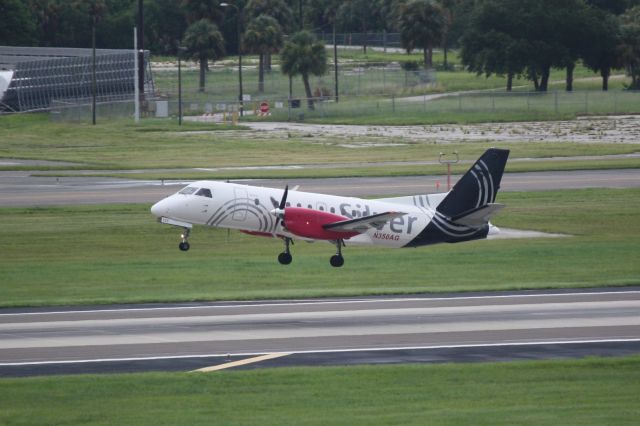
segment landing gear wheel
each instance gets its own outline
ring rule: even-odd
[[[179,249],[182,251],[188,251],[190,247],[189,243],[188,242],[188,238],[190,234],[190,229],[185,227],[181,235],[182,240],[181,241],[179,245]]]
[[[342,248],[344,245],[344,241],[342,240],[337,240],[333,243],[336,245],[337,253],[333,256],[330,258],[330,262],[331,266],[336,267],[342,267],[344,263],[344,259],[342,255]]]
[[[285,244],[285,251],[281,253],[278,255],[278,259],[279,263],[283,265],[287,265],[291,263],[292,261],[292,256],[290,253],[290,245],[294,243],[293,242],[290,238],[286,237],[282,237]]]
[[[278,255],[278,259],[279,263],[283,265],[287,265],[291,263],[292,261],[292,256],[291,254],[286,252],[283,252]]]
[[[336,254],[330,258],[330,262],[331,266],[336,267],[342,267],[344,263],[344,258],[340,255]]]

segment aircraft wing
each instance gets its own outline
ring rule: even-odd
[[[363,233],[372,228],[380,228],[389,221],[397,217],[400,217],[408,213],[398,212],[385,212],[358,218],[346,220],[323,225],[324,229],[333,231],[354,232]]]

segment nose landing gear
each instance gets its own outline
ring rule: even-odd
[[[190,233],[190,229],[185,227],[181,236],[182,240],[179,244],[179,249],[182,251],[188,251],[190,247],[190,245],[188,241],[188,238]]]

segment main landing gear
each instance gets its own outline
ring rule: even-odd
[[[293,242],[291,238],[285,237],[283,239],[285,243],[285,251],[281,253],[278,255],[278,259],[279,263],[283,265],[287,265],[291,263],[292,261],[292,256],[290,252],[290,246]]]
[[[292,261],[292,256],[290,252],[290,245],[293,244],[293,240],[291,238],[283,237],[285,244],[285,251],[278,255],[278,259],[279,263],[283,265],[289,265]],[[331,266],[336,267],[342,267],[344,264],[344,259],[341,252],[342,249],[345,245],[343,240],[338,240],[334,242],[337,249],[337,253],[330,258],[330,262]]]
[[[182,251],[188,251],[190,247],[190,245],[188,241],[188,238],[190,233],[190,229],[188,228],[183,228],[183,232],[181,236],[182,240],[179,244],[179,249]]]
[[[336,240],[335,243],[337,249],[337,253],[333,256],[330,258],[330,262],[331,266],[336,267],[342,267],[344,263],[344,259],[342,255],[341,250],[344,245],[344,241],[342,240]]]

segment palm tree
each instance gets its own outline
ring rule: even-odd
[[[289,34],[293,31],[294,25],[294,21],[293,12],[285,0],[249,0],[244,10],[244,14],[248,19],[250,21],[261,15],[266,15],[275,18],[283,32]],[[264,56],[264,71],[271,73],[271,51],[268,51]]]
[[[205,73],[208,59],[214,60],[222,58],[225,54],[224,47],[224,40],[217,26],[206,19],[202,19],[190,25],[187,29],[184,36],[183,43],[187,50],[187,53],[191,55],[193,59],[199,61],[200,67],[199,91],[204,93],[205,83]]]
[[[181,6],[185,13],[189,24],[192,24],[202,19],[209,19],[211,22],[220,23],[223,16],[222,8],[219,5],[220,2],[211,0],[181,0]]]
[[[281,68],[282,72],[290,77],[301,75],[303,80],[309,110],[314,110],[314,107],[309,79],[309,75],[321,76],[327,72],[327,56],[324,43],[320,41],[316,41],[311,33],[307,31],[301,31],[292,35],[290,39],[286,41],[280,55],[281,59]]]
[[[265,56],[269,53],[276,53],[282,45],[283,40],[283,36],[281,28],[275,18],[263,14],[254,19],[250,22],[244,35],[244,44],[247,49],[255,53],[259,54],[259,92],[263,94],[264,88]]]
[[[457,18],[457,11],[460,6],[461,0],[439,0],[442,7],[445,19],[445,29],[443,33],[442,40],[442,44],[444,57],[443,66],[446,71],[449,67],[448,60],[448,46],[450,42],[449,38],[449,34],[450,30],[454,24],[454,22]]]
[[[254,19],[261,15],[267,15],[276,19],[276,20],[285,33],[291,31],[294,25],[294,19],[291,9],[284,0],[249,0],[244,10],[245,15],[250,20]]]
[[[443,36],[446,30],[446,19],[442,8],[439,4],[432,0],[413,0],[403,6],[401,11],[399,24],[402,44],[405,49],[409,52],[416,48],[423,48],[424,64],[428,67],[432,67],[432,51],[434,46],[441,42]]]
[[[367,36],[368,28],[375,27],[378,10],[370,0],[343,0],[337,8],[336,13],[336,22],[338,26],[345,28],[353,28],[363,34],[362,38],[363,52],[366,56],[368,43]]]

